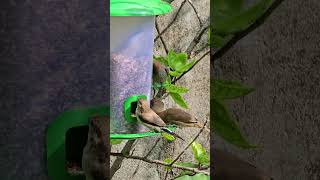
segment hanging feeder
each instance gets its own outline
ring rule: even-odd
[[[88,131],[88,122],[91,117],[96,115],[105,116],[110,115],[110,139],[131,139],[157,135],[158,133],[152,132],[140,125],[132,115],[134,112],[139,98],[150,100],[152,77],[153,51],[154,28],[155,16],[167,13],[172,9],[170,5],[160,0],[110,0],[110,61],[111,71],[110,79],[111,84],[110,91],[111,95],[110,100],[110,107],[103,105],[83,108],[71,109],[62,113],[48,126],[46,139],[47,145],[47,166],[49,179],[70,180],[86,180],[83,175],[72,176],[67,170],[68,162],[76,163],[79,169],[81,165],[82,150],[85,145]]]
[[[111,113],[110,126],[110,139],[132,139],[155,135],[158,134],[147,129],[142,125],[136,122],[136,118],[131,115],[135,113],[138,98],[142,98],[150,100],[152,80],[153,53],[155,16],[169,12],[172,8],[169,4],[158,0],[110,0],[110,67],[111,71],[110,78],[111,82],[110,91],[110,109]]]

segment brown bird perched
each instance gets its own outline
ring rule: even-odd
[[[109,141],[109,135],[108,130],[109,122],[109,118],[105,116],[96,116],[91,118],[89,124],[89,128],[87,142],[83,150],[82,163],[82,168],[85,174],[87,180],[107,180],[109,177],[109,166],[108,168],[109,161],[108,159],[110,150]]]
[[[166,127],[166,123],[151,109],[147,100],[140,98],[138,100],[136,112],[136,116],[138,120],[138,121],[151,130],[158,132],[164,132],[174,136],[184,141],[184,139]]]
[[[187,112],[184,111],[184,110],[177,108],[169,108],[165,110],[158,113],[157,113],[162,120],[166,123],[169,124],[173,124],[177,125],[181,127],[191,127],[202,128],[204,125],[193,116]],[[205,126],[205,130],[209,132],[211,131],[206,127]]]
[[[161,100],[161,99],[156,97],[154,98],[150,101],[150,106],[152,110],[156,113],[157,113],[161,112],[165,110],[164,105],[164,104]]]
[[[237,157],[230,153],[214,148],[212,148],[211,152],[213,156],[213,167],[214,171],[213,175],[213,179],[230,180],[271,180],[273,179],[264,172],[253,165]]]
[[[164,84],[169,77],[168,78],[169,69],[163,65],[158,61],[154,61],[153,64],[153,84],[157,87],[154,89],[158,89],[159,90],[156,96],[159,97],[161,97],[165,92]]]

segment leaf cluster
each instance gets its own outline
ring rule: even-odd
[[[195,168],[209,168],[210,164],[210,158],[206,151],[206,150],[200,143],[194,142],[191,145],[191,149],[193,154],[194,160],[197,162],[177,162],[174,164],[186,167]],[[200,173],[195,173],[190,171],[184,170],[179,174],[180,175],[174,179],[177,180],[209,180],[210,178],[210,176]],[[172,159],[168,158],[163,161],[169,164],[174,161]],[[170,167],[166,167],[166,170],[172,170],[172,168]]]
[[[214,132],[228,142],[239,147],[244,148],[253,148],[258,147],[250,144],[243,135],[240,130],[238,123],[233,119],[225,105],[223,101],[230,99],[234,99],[242,97],[255,90],[253,88],[240,84],[239,82],[223,80],[212,80],[211,85],[211,91],[210,106],[212,114],[210,122]]]
[[[183,96],[181,95],[189,91],[186,87],[179,86],[174,84],[173,80],[180,77],[183,73],[188,71],[196,62],[196,60],[192,59],[193,60],[188,60],[188,55],[185,53],[179,53],[175,52],[172,50],[170,50],[167,56],[162,56],[154,57],[154,60],[160,62],[161,64],[169,69],[167,81],[160,87],[164,87],[166,91],[174,101],[176,103],[181,107],[184,108],[188,108],[188,105]],[[153,87],[157,87],[156,83],[155,85],[154,83]]]

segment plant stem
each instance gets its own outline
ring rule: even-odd
[[[195,66],[196,65],[205,57],[210,54],[210,50],[208,51],[201,56],[195,63],[191,68],[186,71],[180,76],[173,81],[172,84],[174,84],[180,79],[187,73],[192,70]]]
[[[251,25],[245,30],[235,34],[235,36],[229,41],[228,41],[226,45],[219,49],[211,55],[212,66],[213,66],[215,61],[224,55],[230,49],[240,40],[244,37],[246,36],[258,27],[265,22],[265,21],[271,14],[284,0],[275,0],[273,3],[260,18],[259,18]]]
[[[143,161],[151,164],[155,164],[165,166],[174,168],[184,170],[190,171],[194,173],[202,173],[206,175],[210,175],[210,173],[206,171],[199,170],[196,168],[192,168],[178,165],[174,164],[170,165],[171,164],[161,161],[157,160],[153,160],[138,156],[130,155],[125,155],[121,153],[117,153],[111,152],[110,155],[113,156],[121,157],[129,159],[134,159]]]
[[[180,157],[191,145],[199,136],[203,131],[205,129],[207,122],[207,120],[206,120],[203,126],[197,134],[189,144],[185,147],[183,151],[181,151],[181,153],[169,164],[172,165],[180,158]]]

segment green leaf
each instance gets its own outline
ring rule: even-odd
[[[163,88],[165,86],[163,84],[159,83],[153,83],[152,86],[152,88],[159,89],[159,88]]]
[[[239,13],[242,8],[243,4],[243,0],[214,0],[212,1],[211,2],[213,7],[213,11],[214,13],[226,16],[230,16]]]
[[[110,139],[110,144],[113,145],[117,145],[122,143],[122,140],[118,139]]]
[[[163,138],[164,137],[166,139],[171,142],[175,140],[175,137],[174,136],[167,133],[166,132],[162,132],[161,134]]]
[[[188,71],[196,62],[196,60],[192,60],[191,62],[186,64],[183,66],[182,66],[178,69],[177,70],[177,71],[182,73]]]
[[[217,13],[213,18],[213,30],[214,34],[224,34],[222,35],[233,34],[242,31],[246,29],[252,24],[260,17],[264,14],[266,10],[270,7],[273,1],[274,0],[260,0],[260,1],[243,11],[235,15],[224,16],[224,15]]]
[[[178,162],[174,164],[178,165],[183,166],[185,167],[196,168],[198,167],[198,165],[191,162]],[[194,173],[190,171],[186,170],[182,170],[180,174],[180,176],[185,175],[193,175]]]
[[[235,81],[221,80],[212,80],[211,83],[212,90],[210,94],[212,98],[225,100],[223,99],[233,99],[241,97],[246,95],[254,91],[254,88],[248,87],[240,83]]]
[[[211,40],[212,37],[211,32],[212,34],[212,30],[211,27],[209,27],[208,32],[208,45],[211,46],[212,38]]]
[[[196,142],[193,142],[191,146],[192,147],[192,151],[194,155],[194,157],[200,164],[204,165],[208,165],[210,161],[209,162],[209,157],[206,152],[205,148],[200,144]]]
[[[159,62],[163,65],[168,67],[169,66],[168,63],[167,59],[164,57],[160,56],[158,57],[154,56],[153,59]]]
[[[211,36],[212,40],[211,38],[211,43],[209,43],[213,46],[212,47],[217,49],[222,47],[226,45],[234,36],[235,35],[228,35],[224,36],[218,35],[213,35]]]
[[[172,50],[170,50],[167,57],[168,61],[168,63],[171,69],[176,70],[180,69],[187,63],[187,59],[188,57],[186,53],[176,53]]]
[[[197,173],[197,174],[193,176],[185,175],[177,178],[174,180],[210,180],[210,176],[208,176],[202,173]]]
[[[173,64],[174,65],[173,69],[174,69],[181,72],[180,69],[181,69],[186,65],[187,61],[187,54],[185,53],[180,53],[178,54],[177,54]]]
[[[168,158],[164,160],[164,162],[170,164],[173,160],[169,158]],[[168,171],[172,170],[174,168],[167,166],[165,166],[165,169]]]
[[[169,94],[174,101],[180,106],[187,109],[188,107],[187,103],[185,101],[181,95],[177,93],[169,93]]]
[[[174,66],[174,62],[175,60],[176,54],[172,49],[170,50],[169,51],[167,56],[168,66],[173,69],[175,68],[173,68]]]
[[[181,72],[173,71],[170,70],[169,73],[171,76],[176,77],[180,76],[182,73]]]
[[[188,89],[184,87],[179,86],[172,84],[166,84],[165,87],[166,91],[169,92],[173,93],[177,93],[179,94],[188,92]]]
[[[213,127],[213,132],[215,132],[221,137],[228,142],[238,147],[245,148],[257,148],[257,146],[249,144],[245,137],[244,137],[240,131],[238,124],[232,119],[229,113],[223,103],[216,99],[211,99],[210,102],[210,111],[214,112],[213,113],[213,117],[212,115],[210,122],[211,122],[211,127]]]

